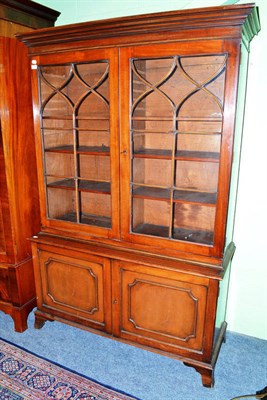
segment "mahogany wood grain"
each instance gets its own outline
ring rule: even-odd
[[[5,268],[7,272],[6,289],[9,297],[1,297],[0,309],[9,314],[13,317],[16,331],[26,330],[28,314],[35,305],[35,287],[32,264],[30,243],[28,239],[33,233],[40,229],[39,204],[36,169],[33,167],[36,165],[34,145],[31,96],[30,87],[30,70],[25,47],[14,38],[1,38],[1,63],[4,69],[0,79],[1,91],[1,151],[3,155],[3,168],[0,173],[5,175],[5,179],[1,183],[1,201],[3,224],[3,233],[5,240],[5,251],[0,253],[0,268]],[[24,68],[21,68],[21,62],[25,63]]]
[[[26,47],[14,37],[15,33],[28,31],[34,28],[53,25],[58,13],[36,3],[26,0],[18,1],[2,0],[0,6],[0,61],[1,65],[0,82],[0,109],[1,113],[0,130],[0,284],[0,310],[8,314],[13,318],[16,331],[21,332],[27,328],[27,321],[28,315],[36,305],[36,296],[30,243],[27,239],[40,229],[39,198],[37,180],[31,92],[30,66]]]

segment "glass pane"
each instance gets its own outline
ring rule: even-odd
[[[76,222],[77,218],[76,215],[76,211],[75,202],[76,204],[75,194],[74,190],[65,190],[58,187],[52,187],[54,188],[49,187],[47,190],[48,202],[48,217],[52,219],[56,219]]]
[[[190,190],[194,190],[212,192],[217,191],[218,174],[218,170],[219,164],[214,162],[180,161],[176,161],[176,179],[175,186],[178,188],[182,188]]]
[[[184,204],[176,203],[174,209],[173,235],[175,239],[201,243],[211,245],[213,242],[213,234],[215,218],[215,207],[207,207],[199,205],[188,204]]]
[[[90,179],[101,182],[101,181],[110,182],[110,158],[105,156],[90,155],[86,155],[80,154],[78,159],[79,161],[79,177],[86,179]]]
[[[73,153],[62,153],[50,152],[46,152],[45,154],[46,166],[46,175],[49,176],[63,177],[67,177],[71,178],[75,176],[75,170],[74,157]]]
[[[70,130],[65,129],[60,131],[51,129],[43,129],[44,148],[47,150],[64,150],[62,149],[68,150],[68,149],[72,152],[74,151],[73,146],[73,133],[72,129]]]
[[[64,65],[52,65],[39,67],[39,83],[41,98],[41,129],[43,137],[44,151],[45,177],[47,188],[47,205],[49,218],[66,220],[72,222],[101,226],[111,228],[110,167],[109,74],[109,65],[107,61],[98,61],[90,63],[72,63]],[[101,206],[96,207],[97,202],[101,202]]]
[[[215,55],[193,56],[187,57],[177,55],[163,58],[131,59],[132,84],[131,89],[131,127],[132,161],[131,188],[132,192],[132,231],[145,234],[212,245],[213,241],[216,210],[224,103],[225,74],[227,55]]]
[[[176,147],[178,153],[183,151],[184,152],[199,152],[206,153],[206,156],[209,157],[209,153],[217,153],[217,159],[220,152],[221,139],[221,135],[217,134],[218,135],[203,135],[186,133],[186,134],[177,135],[177,142]]]
[[[81,223],[83,223],[106,228],[111,228],[111,200],[109,194],[103,194],[87,192],[81,192],[80,198],[81,204]]]
[[[136,157],[144,155],[144,156],[159,157],[163,157],[170,158],[172,153],[173,137],[169,134],[165,134],[160,132],[148,133],[140,132],[142,133],[133,133],[133,152]]]
[[[133,198],[133,219],[132,224],[133,228],[133,232],[148,235],[167,237],[169,236],[169,218],[170,206],[168,202],[162,201],[158,201],[147,199]]]
[[[168,187],[172,184],[171,179],[172,175],[171,174],[171,162],[167,160],[150,159],[140,158],[135,158],[133,162],[133,183],[138,184],[144,184],[152,186],[159,186]]]
[[[88,131],[84,130],[86,131],[79,130],[78,137],[79,147],[78,151],[86,150],[88,147],[88,151],[92,151],[95,147],[95,151],[106,151],[109,153],[110,140],[109,139],[109,132],[108,132],[104,130],[95,131],[97,130]]]

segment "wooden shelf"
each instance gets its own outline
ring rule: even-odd
[[[199,243],[207,245],[213,245],[213,232],[207,231],[197,230],[193,230],[182,228],[174,228],[171,239],[191,242],[195,243]],[[134,228],[132,233],[138,233],[138,234],[155,236],[165,238],[169,238],[169,228],[166,226],[161,226],[149,224],[141,224]]]
[[[110,194],[110,182],[99,182],[95,181],[79,180],[79,185],[78,190],[84,192],[90,192],[106,194]],[[74,179],[65,179],[57,181],[48,184],[47,186],[50,188],[62,189],[71,190],[75,190],[75,183]]]
[[[214,206],[216,205],[217,197],[217,193],[202,192],[185,190],[175,190],[174,193],[174,202],[191,203],[202,205],[210,206]]]
[[[59,127],[42,127],[43,132],[48,131],[54,131],[62,133],[66,133],[73,134],[74,131],[81,132],[88,132],[86,133],[93,132],[103,132],[109,134],[110,132],[110,130],[106,128],[106,129],[95,128],[89,129],[91,128],[87,128],[75,127],[76,128],[71,127],[67,128]],[[55,118],[51,118],[52,121],[57,119]]]
[[[209,206],[215,206],[217,199],[217,193],[200,192],[196,191],[182,190],[173,190],[174,195],[172,200],[176,203],[182,203],[195,204]],[[148,187],[139,186],[134,188],[133,193],[133,197],[136,198],[150,199],[157,200],[170,201],[171,197],[171,189]]]
[[[159,200],[170,201],[170,197],[171,193],[170,189],[158,188],[148,187],[138,186],[133,189],[133,197],[136,198],[142,198],[146,199],[147,198],[155,200]]]
[[[111,218],[109,217],[90,214],[81,213],[80,216],[80,223],[95,226],[106,228],[111,228]],[[58,219],[66,221],[73,222],[77,223],[77,216],[75,212],[71,212],[58,217]]]
[[[82,121],[89,120],[97,121],[98,120],[105,121],[109,121],[110,120],[109,116],[104,116],[98,115],[96,116],[75,116],[75,119],[78,120]],[[72,115],[58,116],[47,116],[43,115],[42,118],[44,120],[59,120],[66,121],[73,120],[73,116]]]
[[[172,117],[173,116],[168,117],[164,116],[134,116],[130,119],[133,121],[172,121],[177,119]]]
[[[191,151],[181,150],[176,152],[175,157],[176,160],[194,161],[198,161],[219,162],[220,153],[213,152]],[[143,149],[145,150],[140,150],[134,153],[134,158],[164,159],[171,160],[172,158],[172,150],[150,149]],[[76,149],[77,154],[99,155],[103,155],[110,156],[110,148],[106,146],[80,146]],[[71,145],[66,145],[60,146],[45,149],[46,152],[65,153],[69,154],[74,153],[74,147]]]
[[[161,226],[149,224],[141,224],[139,225],[133,229],[133,233],[136,233],[144,235],[159,236],[157,237],[168,238],[169,236],[169,228],[166,226]]]
[[[140,128],[140,129],[133,128],[135,129],[131,129],[132,134],[135,136],[139,134],[140,135],[152,134],[169,135],[173,134],[184,135],[189,135],[187,134],[194,135],[210,135],[208,136],[216,135],[220,135],[222,134],[221,130],[215,131],[201,130],[203,131],[191,130],[183,130],[179,129],[175,130],[165,130],[165,131],[161,129],[160,130]]]
[[[135,159],[136,158],[143,158],[162,159],[167,159],[167,160],[172,158],[172,151],[170,150],[152,149],[143,149],[141,150],[135,151],[133,155]]]
[[[219,162],[220,157],[220,153],[216,152],[193,151],[192,151],[182,150],[176,151],[175,158],[179,160],[198,161],[200,161]]]
[[[97,155],[108,156],[110,155],[110,148],[106,146],[79,146],[76,151],[78,155],[79,154]],[[69,154],[73,154],[74,152],[74,147],[71,145],[67,145],[63,146],[60,146],[46,149],[46,152],[65,153]]]
[[[212,245],[214,240],[214,236],[213,232],[209,231],[197,230],[192,230],[181,228],[175,228],[173,232],[173,239],[186,241],[194,243],[198,243],[208,245]]]
[[[161,116],[140,116],[136,117],[132,116],[131,120],[136,121],[175,121],[202,122],[220,122],[222,121],[222,117],[212,117],[208,118],[200,117],[175,117],[169,116],[171,117]]]
[[[196,161],[200,161],[219,162],[220,153],[215,152],[193,151],[182,150],[178,150],[175,154],[175,160]],[[134,152],[134,157],[137,158],[165,159],[170,160],[172,159],[172,150],[152,149],[143,149]]]

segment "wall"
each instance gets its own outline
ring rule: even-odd
[[[240,170],[240,176],[237,202],[234,238],[237,249],[232,264],[227,317],[229,330],[261,338],[267,339],[267,251],[264,251],[267,240],[266,230],[267,226],[267,130],[264,117],[267,112],[266,101],[264,97],[267,87],[266,69],[267,61],[267,0],[256,0],[256,4],[259,8],[262,28],[258,36],[254,38],[251,44],[251,52],[249,66],[245,120]],[[56,25],[60,25],[98,19],[111,18],[126,15],[140,14],[149,12],[166,11],[177,9],[223,5],[221,4],[245,3],[250,1],[197,0],[106,0],[37,0],[37,2],[62,12]]]
[[[234,237],[237,248],[233,261],[228,304],[227,318],[229,325],[229,329],[242,333],[267,339],[267,253],[265,249],[267,237],[266,230],[267,222],[267,129],[264,116],[267,112],[265,96],[267,87],[266,65],[267,61],[267,1],[259,0],[255,3],[259,8],[261,23],[261,30],[251,43],[250,57],[247,87],[247,91],[241,159]]]
[[[177,9],[203,7],[232,3],[236,3],[236,0],[230,0],[226,1],[220,0],[141,0],[34,0],[37,2],[61,12],[61,14],[56,24],[57,25],[69,24],[79,22],[117,17],[130,15],[141,14],[152,12],[168,11]]]

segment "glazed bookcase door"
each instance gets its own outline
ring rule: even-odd
[[[123,236],[132,241],[152,243],[167,247],[179,247],[186,250],[189,246],[197,252],[208,252],[217,245],[224,233],[224,225],[218,223],[227,216],[220,215],[221,201],[218,195],[219,191],[227,193],[229,182],[223,169],[227,170],[231,154],[227,154],[226,149],[230,128],[224,124],[224,115],[227,109],[226,98],[227,85],[226,78],[229,66],[229,54],[220,43],[213,43],[208,51],[203,52],[200,44],[190,48],[190,44],[171,45],[137,48],[125,51],[123,60],[124,64],[125,78],[129,82],[125,89],[128,93],[130,108],[129,113],[130,117],[123,125],[124,137],[122,150],[126,184],[122,189],[122,195],[128,207],[128,213],[123,216]]]
[[[74,57],[70,54],[46,57],[36,60],[39,98],[40,124],[41,139],[39,143],[39,151],[43,157],[41,187],[44,225],[49,227],[96,233],[105,236],[116,236],[118,232],[118,192],[117,184],[118,164],[116,151],[117,133],[117,75],[117,51],[103,51],[76,53]]]

